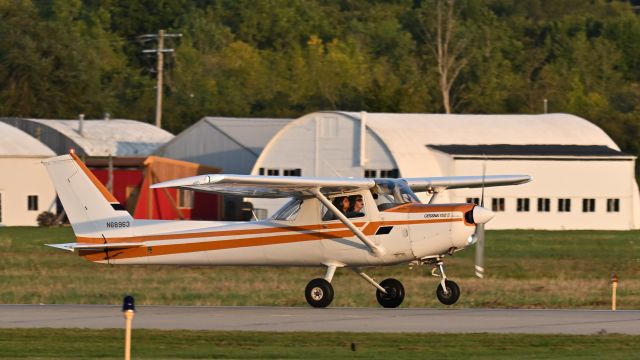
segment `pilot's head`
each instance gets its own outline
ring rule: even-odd
[[[349,211],[351,206],[350,202],[349,197],[345,196],[343,198],[342,196],[341,206],[341,210],[345,213]]]
[[[356,195],[354,200],[353,209],[354,212],[361,212],[362,209],[364,205],[362,196],[358,195]]]

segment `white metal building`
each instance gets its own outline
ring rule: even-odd
[[[523,115],[470,115],[315,112],[293,121],[279,131],[266,146],[253,167],[251,174],[352,177],[417,177],[495,174],[530,174],[534,181],[521,186],[486,188],[484,205],[499,213],[488,225],[488,229],[640,229],[640,199],[635,178],[635,157],[621,152],[618,146],[601,129],[584,119],[567,114]],[[436,202],[457,202],[474,201],[481,196],[479,189],[446,190]],[[252,199],[255,208],[265,208],[270,215],[282,202],[263,199]],[[422,200],[427,201],[429,196],[423,193]]]
[[[179,134],[172,140],[158,149],[155,154],[161,156],[179,160],[194,162],[199,164],[221,168],[224,173],[233,174],[249,174],[253,168],[256,161],[265,146],[280,129],[293,120],[289,119],[251,118],[205,117]]]
[[[0,121],[13,125],[41,141],[59,155],[68,153],[72,147],[79,156],[104,157],[112,156],[117,157],[145,157],[151,154],[162,145],[169,141],[174,137],[171,133],[147,123],[132,120],[120,119],[77,120],[33,119],[25,118],[0,118]]]
[[[0,226],[37,225],[37,217],[41,212],[49,210],[55,213],[55,203],[56,193],[41,162],[42,159],[55,156],[53,151],[34,138],[14,127],[0,122]]]

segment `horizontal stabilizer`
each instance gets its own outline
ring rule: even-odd
[[[77,243],[51,244],[45,244],[48,246],[63,250],[72,252],[76,250],[96,250],[113,249],[132,248],[137,247],[144,246],[144,243],[135,243],[129,242],[127,243],[107,243],[99,244]]]

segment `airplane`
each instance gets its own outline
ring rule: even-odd
[[[532,181],[529,175],[509,175],[407,178],[337,178],[237,175],[216,174],[195,176],[153,184],[151,188],[174,188],[248,197],[291,198],[282,208],[266,220],[238,222],[134,219],[91,172],[72,150],[69,154],[43,160],[76,236],[76,242],[46,245],[72,252],[92,262],[108,264],[198,265],[215,266],[293,266],[326,268],[324,276],[310,280],[304,291],[306,300],[311,307],[322,308],[329,306],[335,296],[331,281],[338,268],[351,269],[376,289],[376,299],[383,308],[396,308],[404,301],[405,293],[402,283],[392,278],[377,282],[365,273],[362,269],[404,263],[431,265],[432,274],[441,278],[435,296],[445,305],[455,304],[460,295],[459,286],[445,275],[444,258],[475,243],[477,238],[476,229],[494,217],[493,212],[479,205],[467,203],[439,204],[421,204],[414,192],[426,191],[435,195],[447,189],[516,185]],[[356,200],[358,212],[345,213],[338,208]]]

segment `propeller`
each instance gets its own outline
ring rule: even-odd
[[[476,229],[474,233],[474,236],[476,240],[475,272],[475,275],[479,278],[484,278],[484,241],[485,237],[484,226],[484,222],[476,224]],[[485,179],[486,175],[486,157],[483,164],[482,179],[481,193],[480,206],[484,208]]]

